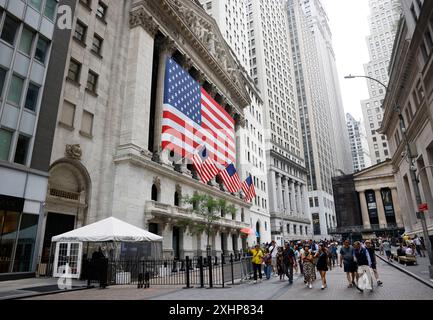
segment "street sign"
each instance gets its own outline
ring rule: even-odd
[[[419,211],[422,212],[428,211],[428,204],[426,203],[422,203],[424,204],[420,204],[419,207]]]

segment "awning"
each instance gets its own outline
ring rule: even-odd
[[[52,237],[52,242],[111,242],[109,241],[118,242],[149,242],[162,241],[162,237],[149,232],[122,221],[111,216],[110,218],[97,222],[75,230],[56,236]]]

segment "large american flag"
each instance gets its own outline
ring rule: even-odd
[[[255,186],[254,185],[251,175],[243,182],[242,186],[242,190],[245,195],[245,199],[247,202],[251,202],[256,196]]]
[[[220,172],[220,176],[222,179],[229,192],[234,193],[238,192],[241,188],[242,183],[237,173],[235,166],[231,163],[226,169]]]
[[[207,151],[206,147],[202,147],[198,152],[194,154],[193,158],[192,158],[194,166],[196,169],[203,183],[207,183],[215,177],[217,176],[220,171],[217,167],[212,159],[210,159]]]
[[[168,58],[166,62],[166,67],[164,89],[164,98],[162,128],[162,146],[163,150],[170,150],[188,159],[192,159],[195,152],[200,146],[206,146],[210,158],[216,162],[219,167],[224,168],[228,165],[236,162],[236,149],[234,121],[226,111],[212,99],[206,91],[184,70],[172,59]]]

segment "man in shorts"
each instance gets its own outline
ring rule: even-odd
[[[352,246],[350,244],[349,240],[345,240],[342,247],[340,251],[340,268],[342,268],[344,263],[344,272],[346,273],[347,279],[349,283],[348,288],[352,288],[355,284],[355,287],[358,280],[357,265],[354,259],[354,250]]]

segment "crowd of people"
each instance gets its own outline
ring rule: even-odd
[[[319,272],[321,283],[321,290],[325,290],[328,286],[327,279],[327,272],[337,267],[344,268],[347,278],[349,288],[355,287],[362,292],[365,290],[373,290],[373,273],[378,287],[384,285],[379,278],[376,261],[375,249],[375,245],[372,241],[368,240],[363,243],[357,241],[352,244],[347,240],[340,242],[332,240],[326,240],[318,242],[311,240],[302,242],[292,242],[286,243],[282,246],[278,246],[275,241],[265,245],[257,245],[249,251],[252,258],[252,262],[254,278],[254,283],[261,282],[264,276],[268,281],[272,277],[279,277],[282,282],[286,277],[292,286],[294,274],[298,274],[303,275],[305,285],[311,290]]]
[[[404,234],[397,239],[385,238],[379,238],[377,242],[379,249],[381,255],[386,255],[389,262],[392,262],[392,257],[391,248],[393,244],[398,247],[397,252],[397,256],[408,256],[412,255],[414,256],[418,255],[420,257],[426,257],[425,252],[425,247],[423,239],[416,235],[412,238],[406,234]]]

